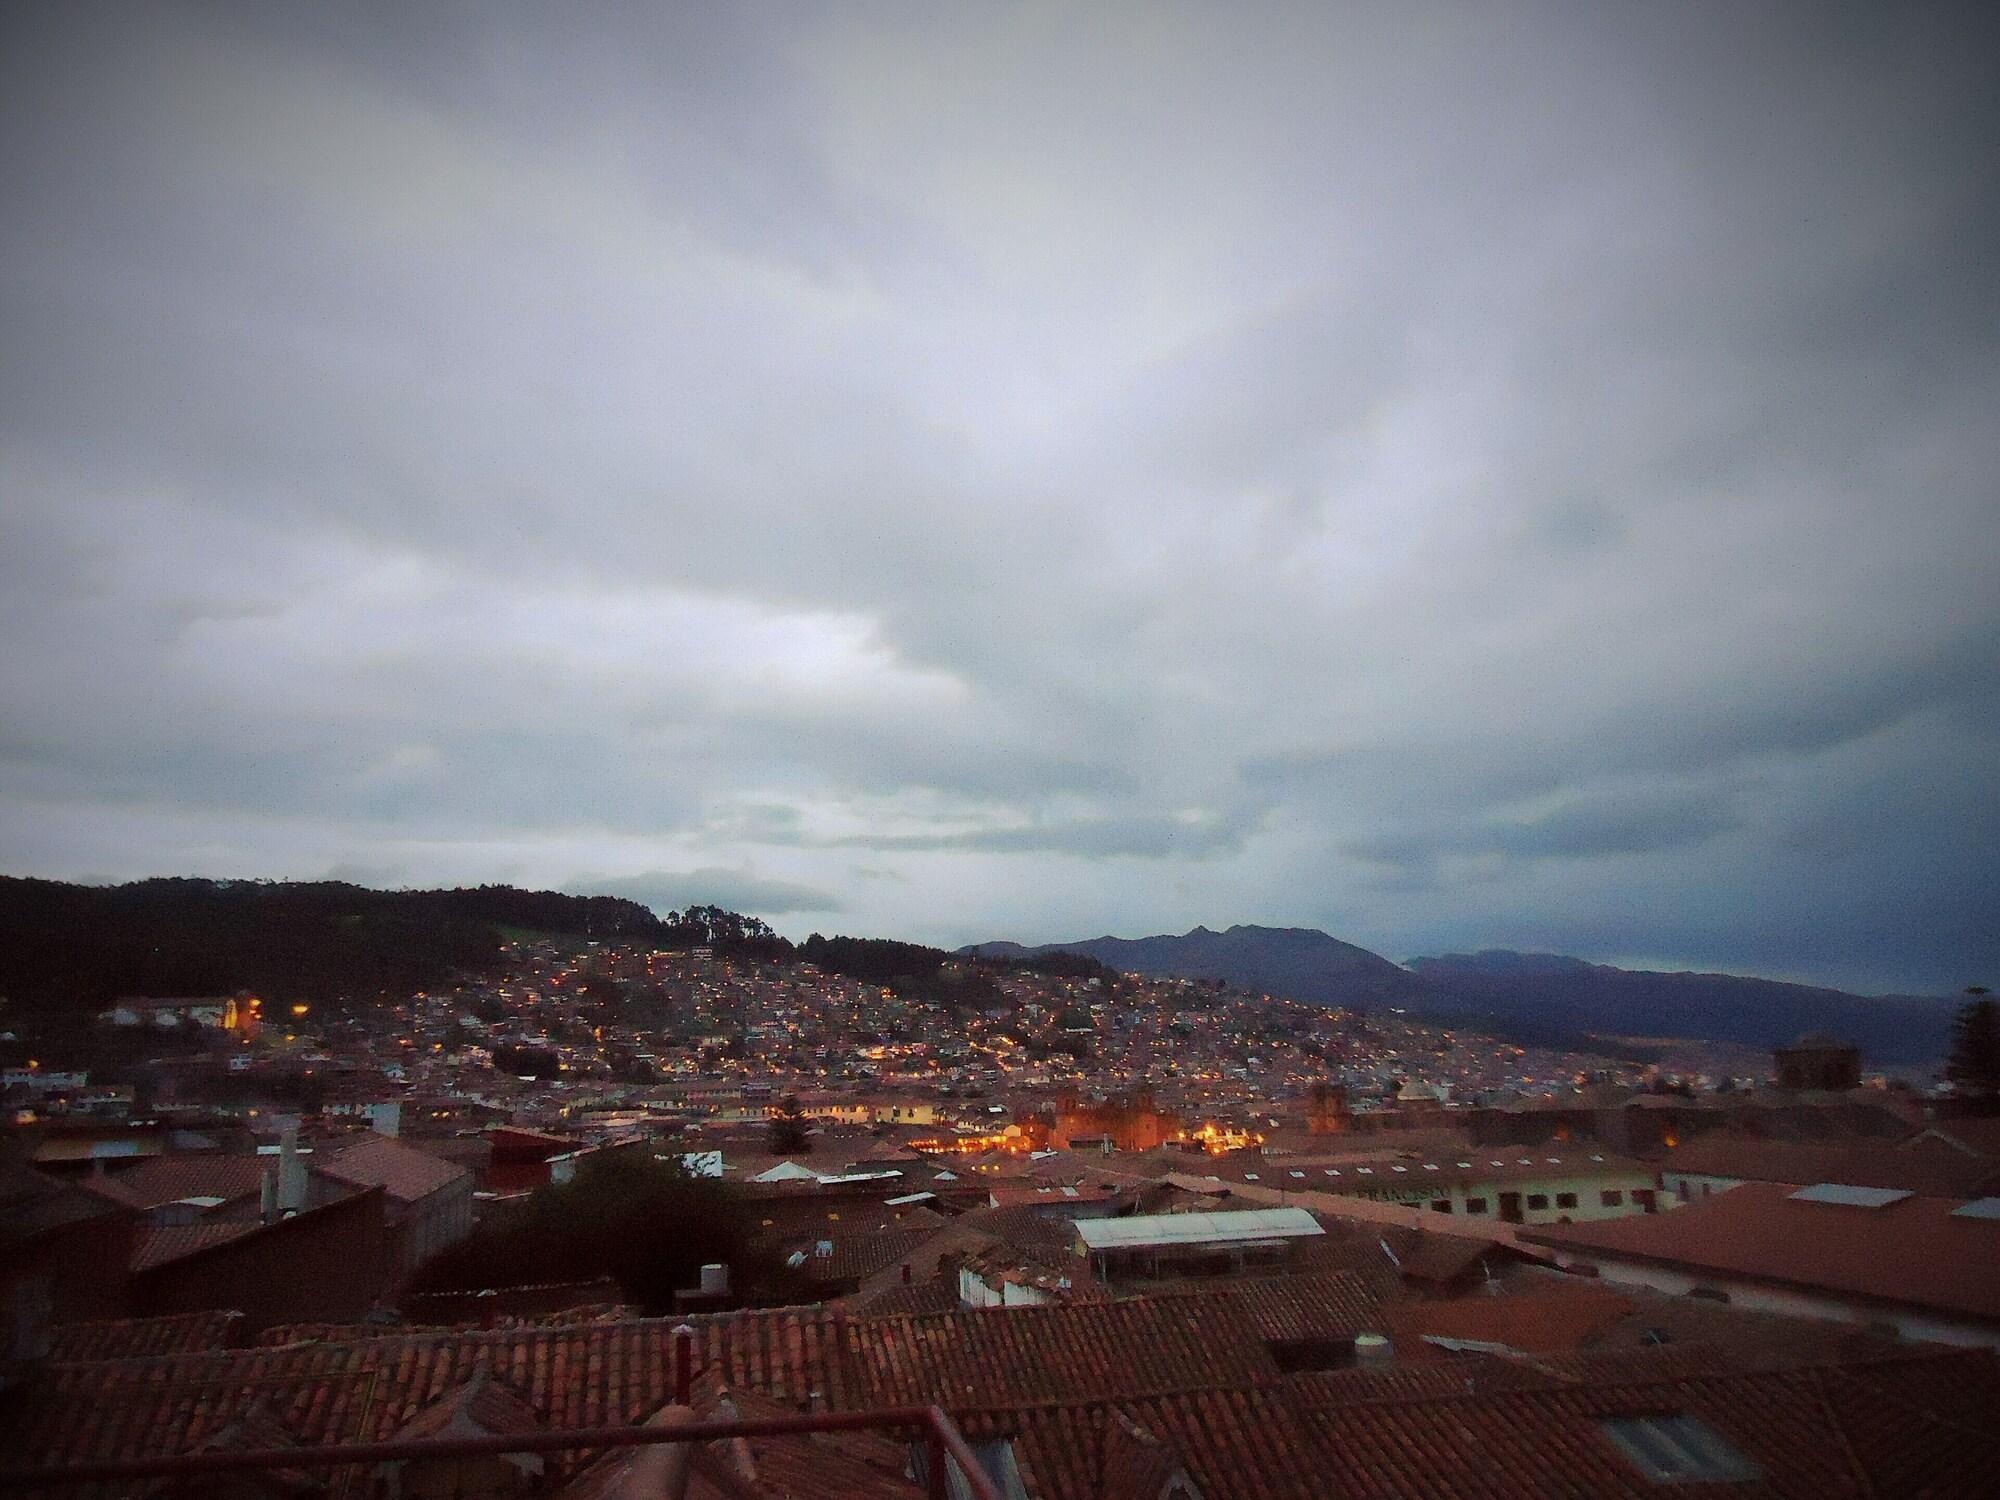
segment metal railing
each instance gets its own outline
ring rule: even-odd
[[[932,1500],[950,1500],[953,1468],[972,1500],[1005,1500],[950,1416],[937,1405],[846,1412],[824,1412],[750,1420],[698,1421],[675,1425],[625,1426],[563,1430],[521,1435],[487,1435],[448,1439],[372,1442],[230,1452],[216,1451],[138,1459],[0,1470],[0,1490],[52,1487],[265,1470],[312,1470],[420,1459],[459,1458],[696,1443],[868,1429],[921,1436],[927,1473],[919,1477]]]

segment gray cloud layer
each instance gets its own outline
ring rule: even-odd
[[[568,883],[944,941],[1259,921],[1315,924],[1394,953],[1494,943],[1892,987],[1949,988],[1995,975],[1996,590],[2000,33],[1986,7],[1762,5],[840,9],[674,8],[652,18],[534,8],[61,5],[8,8],[0,76],[0,850],[9,869],[54,874],[378,872],[382,880]]]

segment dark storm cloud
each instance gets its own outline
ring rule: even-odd
[[[1990,280],[2000,243],[1999,24],[1979,6],[1393,7],[660,10],[72,4],[9,7],[0,60],[0,836],[10,868],[53,874],[392,872],[396,881],[569,880],[787,915],[837,909],[853,928],[934,940],[1306,920],[1394,952],[1507,943],[1902,987],[1956,987],[2000,964],[1979,900],[1993,878],[2000,605],[1992,579],[2000,344]]]
[[[1568,859],[1653,853],[1701,843],[1739,824],[1727,800],[1706,789],[1691,795],[1641,789],[1570,798],[1547,810],[1512,818],[1492,818],[1472,828],[1438,830],[1429,835],[1413,830],[1355,844],[1352,851],[1364,859],[1391,865],[1425,865],[1445,854],[1491,854],[1523,859],[1546,858]]]

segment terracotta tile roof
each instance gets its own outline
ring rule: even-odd
[[[1137,1401],[1057,1407],[968,1419],[967,1433],[1012,1433],[1038,1493],[1054,1500],[1110,1500],[1113,1461],[1109,1424],[1124,1417],[1181,1461],[1208,1500],[1361,1495],[1503,1497],[1654,1495],[1656,1490],[1623,1464],[1596,1428],[1597,1412],[1658,1412],[1730,1405],[1732,1382],[1744,1381],[1760,1414],[1784,1413],[1768,1435],[1751,1423],[1734,1438],[1750,1459],[1780,1472],[1772,1482],[1720,1490],[1720,1494],[1982,1496],[1995,1441],[1978,1428],[2000,1416],[2000,1367],[1986,1351],[1941,1354],[1902,1350],[1890,1361],[1784,1371],[1774,1398],[1771,1372],[1747,1372],[1728,1363],[1740,1351],[1662,1349],[1517,1361],[1469,1356],[1448,1362],[1317,1373],[1258,1388],[1188,1392]],[[1877,1385],[1921,1393],[1894,1409],[1897,1425],[1837,1411],[1828,1394],[1845,1389],[1855,1401]],[[1482,1465],[1478,1447],[1511,1423],[1525,1433],[1495,1466]],[[1827,1471],[1793,1474],[1795,1453],[1817,1449],[1834,1456],[1832,1487],[1816,1491]],[[1455,1464],[1433,1462],[1427,1446],[1456,1448]],[[1956,1405],[1940,1411],[1923,1404],[1932,1389]],[[1906,1482],[1934,1475],[1943,1481],[1929,1491]]]
[[[1115,1413],[1104,1429],[1099,1492],[1107,1500],[1151,1500],[1170,1493],[1169,1486],[1186,1474],[1185,1467],[1173,1449],[1124,1413]]]
[[[903,1284],[893,1280],[878,1290],[859,1293],[840,1304],[848,1311],[858,1316],[891,1316],[905,1314],[928,1314],[957,1311],[960,1306],[958,1287],[953,1283],[940,1278]]]
[[[136,1243],[130,1269],[136,1273],[150,1270],[204,1250],[239,1239],[256,1232],[264,1226],[254,1221],[244,1221],[149,1228],[142,1231]]]
[[[1280,1379],[1259,1326],[1309,1336],[1352,1330],[1345,1291],[1337,1286],[1244,1294],[1225,1285],[1211,1292],[1016,1309],[857,1319],[820,1309],[780,1309],[695,1318],[698,1364],[730,1385],[795,1405],[817,1397],[836,1410],[938,1402],[957,1412],[1145,1396],[1217,1385],[1248,1386]],[[175,1452],[232,1416],[251,1392],[266,1391],[305,1442],[385,1439],[436,1399],[485,1369],[519,1393],[545,1425],[561,1427],[640,1421],[665,1402],[671,1387],[673,1319],[501,1331],[397,1333],[266,1348],[54,1367],[41,1396],[0,1419],[0,1447],[31,1454],[78,1456]]]
[[[193,1452],[242,1452],[282,1450],[298,1446],[295,1435],[263,1399],[253,1399],[231,1423],[210,1433]],[[322,1475],[299,1469],[265,1470],[258,1479],[257,1490],[262,1495],[314,1496],[323,1494]],[[207,1477],[179,1480],[164,1477],[142,1487],[141,1493],[166,1500],[209,1495],[220,1487]]]
[[[1200,1487],[1205,1500],[1259,1500],[1263,1497],[1322,1497],[1331,1493],[1318,1478],[1324,1461],[1313,1449],[1311,1431],[1280,1390],[1209,1390],[1129,1403],[1122,1408],[1133,1420],[1169,1447],[1180,1459]]]
[[[955,1225],[972,1228],[1052,1266],[1066,1266],[1074,1259],[1075,1229],[1069,1220],[1051,1217],[1021,1206],[1003,1206],[971,1210],[954,1221]]]
[[[860,1282],[887,1267],[898,1265],[902,1259],[933,1238],[936,1232],[934,1225],[830,1235],[831,1255],[821,1255],[810,1249],[802,1269],[811,1280],[819,1282]]]
[[[1915,1151],[1871,1143],[1779,1141],[1715,1133],[1695,1137],[1659,1158],[1660,1171],[1799,1185],[1827,1182],[1905,1190],[1927,1196],[1973,1198],[2000,1189],[2000,1162],[1954,1152]]]
[[[1352,1379],[1276,1376],[1239,1294],[862,1321],[796,1308],[694,1320],[705,1379],[795,1410],[816,1392],[835,1410],[939,1400],[960,1417],[969,1437],[1013,1435],[1036,1494],[1055,1500],[1109,1500],[1105,1481],[1142,1468],[1119,1444],[1158,1442],[1213,1500],[1295,1496],[1635,1496],[1655,1493],[1601,1433],[1605,1416],[1688,1412],[1706,1423],[1762,1471],[1763,1479],[1728,1493],[1764,1496],[1977,1495],[1999,1461],[2000,1368],[1985,1350],[1762,1372],[1695,1372],[1691,1349],[1552,1356],[1515,1371],[1520,1386],[1456,1388],[1433,1373],[1351,1371]],[[404,1335],[282,1348],[57,1366],[0,1417],[0,1448],[32,1460],[188,1451],[240,1421],[260,1401],[300,1443],[382,1437],[404,1429],[488,1371],[536,1421],[558,1427],[646,1421],[671,1395],[672,1320],[487,1334]],[[1596,1370],[1561,1363],[1595,1357],[1616,1363]],[[1110,1436],[1121,1417],[1137,1431]]]
[[[1366,1277],[1349,1271],[1327,1273],[1226,1278],[1213,1286],[1196,1281],[1160,1288],[1148,1294],[1164,1298],[1226,1296],[1241,1306],[1249,1324],[1260,1338],[1271,1340],[1340,1337],[1381,1330],[1387,1312],[1380,1289]]]
[[[158,1317],[108,1320],[61,1325],[53,1330],[51,1358],[65,1362],[82,1362],[225,1349],[241,1342],[243,1315],[233,1311],[199,1311]]]
[[[1328,1492],[1360,1497],[1491,1496],[1503,1500],[1565,1494],[1611,1497],[1655,1496],[1660,1491],[1607,1440],[1601,1424],[1610,1417],[1683,1414],[1696,1418],[1754,1466],[1760,1477],[1717,1492],[1810,1499],[1843,1494],[1972,1496],[1985,1493],[2000,1452],[1991,1424],[2000,1411],[1988,1407],[1984,1432],[1907,1411],[1885,1421],[1877,1388],[1844,1370],[1807,1369],[1602,1386],[1582,1384],[1468,1397],[1356,1404],[1315,1409],[1306,1417],[1323,1463],[1322,1482]],[[1909,1488],[1912,1477],[1935,1488]]]
[[[1660,1344],[1714,1344],[1756,1352],[1763,1362],[1752,1367],[1882,1357],[1904,1346],[1848,1321],[1799,1317],[1702,1299],[1658,1293],[1634,1286],[1621,1285],[1615,1288],[1633,1302],[1629,1316],[1596,1335],[1591,1347],[1602,1350],[1629,1349]]]
[[[748,1440],[737,1453],[737,1472],[774,1500],[920,1500],[926,1489],[905,1476],[910,1447],[894,1435],[863,1430]],[[792,1414],[794,1410],[753,1392],[722,1391],[709,1407],[696,1396],[697,1413],[721,1419],[739,1418],[747,1420]]]
[[[963,1213],[909,1247],[862,1280],[859,1291],[867,1296],[883,1293],[902,1283],[902,1266],[909,1264],[913,1282],[922,1283],[940,1276],[943,1263],[952,1258],[1006,1262],[1080,1282],[1089,1276],[1088,1266],[1073,1254],[1074,1229],[1068,1221],[1052,1218],[1025,1208],[981,1208]]]
[[[784,1184],[779,1190],[745,1197],[744,1211],[755,1239],[787,1245],[823,1237],[833,1238],[862,1231],[877,1231],[917,1227],[938,1227],[943,1217],[924,1204],[890,1205],[886,1200],[909,1191],[893,1183],[875,1183],[858,1190],[855,1186],[825,1188],[815,1184]]]
[[[1604,1255],[1639,1259],[1722,1276],[1736,1276],[1987,1319],[2000,1319],[2000,1221],[1955,1217],[1953,1200],[1910,1197],[1877,1209],[1799,1201],[1785,1184],[1749,1183],[1666,1213],[1522,1231],[1523,1237],[1587,1259]]]
[[[1315,1218],[1325,1232],[1298,1245],[1293,1251],[1294,1263],[1302,1268],[1351,1270],[1376,1279],[1387,1295],[1406,1281],[1434,1287],[1446,1285],[1472,1272],[1485,1260],[1517,1261],[1521,1258],[1511,1247],[1494,1240],[1460,1234],[1434,1233],[1393,1224],[1377,1225],[1316,1213]]]
[[[79,1179],[79,1185],[99,1190],[116,1200],[147,1210],[195,1197],[215,1197],[226,1201],[259,1195],[265,1169],[276,1171],[276,1159],[242,1155],[159,1156],[127,1169]]]
[[[391,1200],[408,1205],[461,1181],[469,1181],[471,1174],[463,1167],[407,1145],[397,1139],[370,1133],[354,1144],[314,1157],[317,1170],[358,1187],[382,1187]]]
[[[690,1500],[742,1500],[747,1495],[793,1500],[919,1500],[925,1489],[905,1477],[910,1448],[895,1435],[863,1430],[753,1439],[737,1442],[620,1450],[590,1463],[557,1493],[556,1500],[631,1500],[683,1493]],[[666,1405],[647,1419],[647,1426],[671,1427],[695,1420],[748,1420],[795,1414],[795,1410],[751,1392],[728,1391],[711,1373],[696,1380],[689,1406]]]
[[[1016,1407],[1199,1388],[1213,1383],[1252,1384],[1276,1378],[1276,1367],[1241,1302],[1222,1294],[1211,1297],[1149,1298],[1118,1302],[1084,1302],[895,1319],[873,1319],[853,1324],[852,1352],[875,1404],[892,1404],[901,1399],[935,1400],[955,1411]]]
[[[1404,1302],[1381,1310],[1399,1362],[1452,1357],[1432,1339],[1489,1343],[1528,1352],[1557,1352],[1582,1348],[1624,1320],[1636,1305],[1631,1299],[1598,1286],[1579,1284],[1567,1289],[1552,1288],[1521,1295],[1474,1296],[1452,1301]]]
[[[432,1401],[395,1432],[394,1438],[401,1441],[486,1435],[523,1435],[543,1430],[533,1408],[520,1395],[494,1376],[489,1368],[479,1368],[459,1387]]]

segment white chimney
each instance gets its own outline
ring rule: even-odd
[[[700,1292],[705,1296],[716,1296],[728,1294],[729,1286],[729,1270],[726,1264],[711,1263],[702,1265],[700,1272]]]
[[[266,1167],[261,1173],[260,1186],[260,1222],[269,1223],[277,1218],[279,1194],[276,1169]]]
[[[1363,1332],[1354,1339],[1354,1351],[1357,1364],[1364,1366],[1374,1366],[1388,1363],[1392,1357],[1392,1347],[1389,1339],[1381,1334]]]
[[[298,1126],[290,1125],[281,1132],[279,1158],[279,1208],[282,1214],[295,1213],[306,1208],[307,1190],[307,1171],[298,1148]]]

